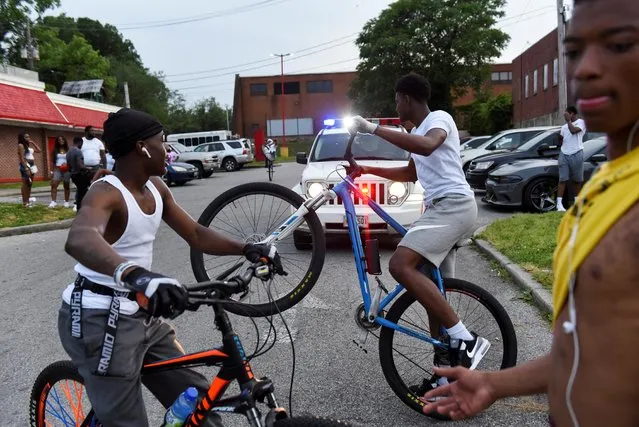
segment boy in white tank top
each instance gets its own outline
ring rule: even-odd
[[[177,341],[173,328],[159,317],[173,318],[185,310],[188,302],[186,290],[176,280],[151,271],[153,244],[162,219],[193,247],[207,254],[222,255],[244,255],[251,261],[264,257],[272,263],[276,272],[284,274],[278,254],[274,247],[261,244],[245,244],[235,241],[198,224],[175,202],[170,191],[159,177],[165,173],[165,151],[162,140],[163,128],[157,120],[148,114],[128,109],[123,109],[110,115],[104,125],[104,141],[118,163],[117,172],[94,183],[83,201],[83,206],[71,227],[65,249],[78,263],[75,268],[78,275],[76,282],[65,289],[59,316],[59,333],[63,346],[84,379],[87,393],[98,420],[106,427],[145,427],[148,422],[141,391],[140,374],[143,363],[181,356],[185,353]],[[202,395],[210,386],[205,377],[193,370],[182,369],[162,372],[141,378],[142,382],[166,408],[189,386],[195,386]],[[211,413],[205,426],[221,426],[220,417]],[[140,309],[135,296],[142,294],[149,300],[145,311]],[[110,333],[114,341],[106,340]]]

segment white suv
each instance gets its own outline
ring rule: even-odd
[[[344,159],[346,147],[349,137],[348,131],[343,128],[322,129],[317,136],[308,155],[304,153],[297,153],[297,162],[306,165],[299,184],[292,189],[306,199],[314,197],[326,187],[331,188],[340,182],[345,173],[344,166],[349,165]],[[403,182],[393,182],[383,178],[371,175],[362,175],[354,181],[363,190],[398,222],[407,228],[423,214],[423,189],[419,183]],[[396,147],[375,135],[367,134],[358,134],[353,143],[352,152],[358,164],[369,166],[386,167],[399,167],[407,165],[410,157],[408,152]],[[317,214],[324,228],[326,234],[342,234],[348,232],[343,205],[339,198],[326,204],[317,210]],[[355,197],[354,201],[358,224],[370,234],[385,235],[392,235],[397,233],[359,199]],[[298,249],[307,248],[308,244],[302,231],[294,235],[295,244]],[[402,127],[388,127],[399,132],[406,132]]]
[[[220,160],[222,168],[228,172],[231,172],[240,169],[244,164],[252,162],[254,160],[254,156],[250,141],[246,139],[240,139],[238,140],[226,140],[202,144],[198,145],[194,150],[196,152],[210,152],[215,154]]]

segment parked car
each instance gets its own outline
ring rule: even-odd
[[[309,153],[297,153],[297,162],[306,165],[299,183],[292,189],[306,199],[314,197],[325,188],[331,188],[341,181],[340,175],[346,174],[341,166],[349,165],[344,159],[347,142],[349,137],[347,129],[343,127],[322,129],[316,137]],[[372,175],[362,175],[354,181],[361,188],[365,188],[371,198],[379,204],[399,223],[407,227],[420,217],[423,211],[423,189],[419,183],[405,182],[395,182]],[[352,150],[355,160],[362,165],[384,167],[399,167],[408,165],[410,154],[372,134],[359,134],[355,139]],[[316,211],[326,234],[346,234],[348,230],[341,198],[326,204]],[[370,234],[385,235],[392,235],[396,232],[359,199],[354,199],[358,224]],[[308,236],[299,228],[294,235],[295,248],[302,249],[308,248]],[[398,132],[406,132],[402,127],[386,126]]]
[[[216,169],[220,167],[219,158],[214,153],[190,151],[182,144],[174,142],[165,142],[165,147],[171,147],[178,155],[177,161],[184,163],[188,163],[198,168],[199,172],[198,177],[209,178]]]
[[[162,177],[166,184],[170,186],[171,184],[182,185],[194,179],[197,179],[199,175],[199,169],[195,166],[191,164],[187,163],[177,162],[167,163],[167,170],[166,174]]]
[[[478,147],[474,149],[470,149],[461,151],[460,155],[462,162],[463,170],[467,171],[471,161],[483,155],[490,154],[504,150],[511,150],[516,148],[540,133],[552,129],[560,129],[556,127],[543,126],[545,127],[536,127],[506,130],[498,133]]]
[[[461,149],[464,150],[473,149],[477,148],[491,138],[492,137],[488,135],[486,136],[480,136],[472,137],[469,139],[461,143]]]
[[[240,140],[220,141],[217,142],[202,144],[195,148],[193,152],[207,152],[214,153],[221,161],[221,167],[228,172],[231,172],[240,169],[244,164],[252,162],[254,159],[254,154],[250,142],[245,139]]]
[[[537,212],[548,212],[556,209],[556,199],[559,176],[558,162],[556,158],[546,158],[515,160],[496,168],[490,173],[486,182],[486,194],[482,200],[488,204],[502,206],[522,207]],[[603,163],[607,161],[606,146],[606,138],[595,138],[584,143],[584,179],[588,180],[595,170]]]
[[[481,190],[485,189],[486,179],[491,171],[500,166],[518,159],[545,157],[558,157],[560,149],[560,128],[556,128],[539,134],[526,142],[522,145],[510,150],[501,150],[498,153],[485,155],[474,159],[470,164],[466,172],[466,178],[472,188]],[[587,133],[584,137],[584,142],[602,135],[595,133]]]

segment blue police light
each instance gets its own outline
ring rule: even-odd
[[[324,123],[324,126],[334,126],[335,124],[335,119],[325,119],[323,123]]]

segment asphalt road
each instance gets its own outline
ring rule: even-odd
[[[424,426],[438,423],[412,411],[397,399],[385,381],[378,360],[376,338],[370,337],[366,344],[367,354],[352,342],[361,335],[352,318],[361,299],[349,247],[334,244],[329,246],[322,275],[308,298],[284,314],[293,333],[296,356],[295,380],[293,390],[293,412],[336,417],[369,426]],[[73,280],[73,260],[62,251],[67,231],[62,230],[0,239],[0,284],[3,296],[0,313],[0,426],[25,426],[28,421],[28,399],[32,384],[40,370],[53,361],[67,358],[57,337],[57,315],[62,289]],[[487,261],[470,247],[460,249],[457,261],[457,276],[481,285],[494,294],[507,310],[516,328],[519,347],[518,364],[545,353],[550,345],[549,325],[533,307],[523,301],[519,290],[499,276]],[[213,198],[225,189],[241,183],[266,180],[266,170],[258,168],[231,173],[218,173],[209,179],[197,181],[173,190],[178,201],[196,218]],[[465,426],[546,426],[546,398],[536,397],[508,400],[497,404],[477,418],[455,424]],[[187,245],[166,226],[162,226],[155,245],[154,264],[159,271],[173,275],[184,282],[193,282]],[[268,376],[274,380],[279,401],[286,407],[292,363],[290,339],[280,339],[271,352],[253,361],[254,372],[259,376]],[[221,338],[213,327],[211,312],[202,310],[196,313],[189,313],[174,321],[180,340],[188,352],[205,349],[218,344]],[[276,169],[275,182],[291,187],[299,178],[302,166],[287,164]],[[255,333],[249,320],[232,316],[234,325],[248,349],[254,344]],[[146,401],[152,425],[159,425],[164,412],[147,392]],[[511,213],[488,210],[480,203],[479,226]],[[226,426],[245,425],[243,419],[227,418]],[[381,263],[386,266],[392,251],[384,249]],[[260,321],[261,334],[266,335],[266,322]],[[209,376],[215,371],[203,370]],[[383,276],[390,282],[386,272]]]

